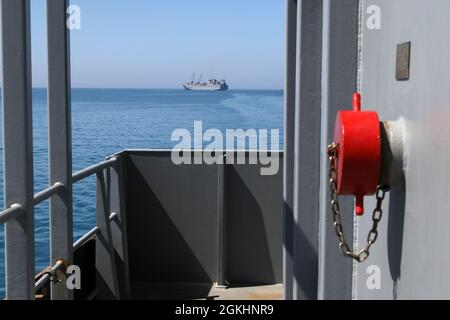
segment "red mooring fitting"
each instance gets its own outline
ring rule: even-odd
[[[352,100],[352,107],[353,111],[339,111],[337,115],[334,137],[334,141],[337,146],[336,170],[337,170],[337,189],[339,195],[351,195],[355,196],[355,214],[361,216],[364,212],[364,196],[376,194],[381,168],[381,142],[380,121],[377,113],[373,111],[361,111],[361,94],[355,93]]]

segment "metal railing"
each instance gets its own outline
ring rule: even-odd
[[[75,173],[72,178],[72,184],[79,182],[99,172],[111,167],[118,159],[117,157],[113,157],[87,168]],[[65,191],[66,187],[63,183],[58,182],[53,185],[39,192],[34,195],[34,206],[36,206],[56,195],[57,195]],[[14,204],[10,207],[0,212],[0,224],[5,224],[10,220],[14,219],[18,217],[23,213],[23,207],[19,204]]]
[[[5,210],[0,213],[0,224],[3,224],[9,221],[10,220],[15,219],[20,215],[23,213],[23,209],[21,205],[17,204],[14,204],[9,208]]]
[[[0,0],[0,14],[3,86],[2,91],[3,104],[4,178],[4,199],[6,210],[0,213],[0,224],[5,224],[6,299],[35,299],[36,289],[42,286],[50,275],[58,270],[55,266],[62,260],[66,266],[72,264],[74,249],[81,247],[85,241],[95,234],[101,234],[103,243],[96,248],[105,258],[108,254],[113,257],[112,230],[108,218],[112,211],[122,213],[123,199],[110,199],[112,193],[120,190],[120,161],[114,157],[72,175],[70,55],[70,32],[67,26],[69,0],[47,0],[48,98],[49,152],[49,183],[50,187],[34,195],[33,164],[31,46],[30,0]],[[73,212],[72,185],[94,174],[97,174],[97,227],[74,244],[73,237]],[[50,265],[56,264],[47,275],[35,284],[35,260],[34,207],[46,200],[50,200],[49,212],[50,220]],[[64,281],[51,281],[51,299],[66,300],[73,298],[73,293],[65,285]],[[114,258],[111,258],[111,271],[115,271]],[[117,284],[113,293],[118,296]],[[124,239],[121,234],[117,234],[120,240]],[[120,192],[113,196],[120,198]],[[116,179],[112,185],[110,179]]]
[[[73,174],[71,183],[73,184],[81,181],[95,174],[97,175],[107,169],[109,169],[118,163],[118,157],[113,157]],[[58,182],[51,186],[34,195],[34,206],[35,206],[60,194],[65,191],[66,188],[64,184]],[[14,204],[14,205],[0,213],[0,225],[7,223],[12,220],[17,218],[24,213],[22,206],[19,204]],[[64,263],[60,262],[63,260],[57,260],[55,265],[47,269],[47,272],[36,281],[35,286],[36,291],[40,290],[51,278],[55,273],[64,267]],[[90,240],[100,233],[100,228],[96,226],[88,232],[73,244],[73,252],[80,248]],[[119,215],[116,211],[109,214],[109,220],[112,221]]]
[[[93,175],[101,172],[112,167],[118,160],[118,157],[113,157],[104,161],[75,173],[72,177],[72,184],[79,182]],[[56,183],[55,185],[50,187],[35,195],[35,205],[48,199],[62,191],[61,187],[64,188],[64,185],[60,183]],[[64,265],[57,261],[54,266],[50,267],[46,273],[36,281],[35,287],[36,291],[40,290],[51,278],[56,272],[62,269]],[[100,228],[96,226],[89,231],[73,244],[73,251],[80,249],[85,244],[100,233]],[[111,213],[110,220],[117,215],[117,213]],[[36,199],[42,200],[39,203]]]

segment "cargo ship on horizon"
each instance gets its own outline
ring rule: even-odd
[[[226,91],[230,88],[229,87],[225,80],[221,80],[213,79],[207,81],[209,82],[202,82],[201,80],[202,76],[201,75],[197,81],[195,81],[195,72],[191,81],[184,84],[183,85],[184,89],[190,91]]]

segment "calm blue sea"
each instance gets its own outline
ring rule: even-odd
[[[172,131],[178,128],[185,128],[192,130],[194,121],[202,120],[204,129],[213,128],[221,129],[225,133],[226,128],[280,129],[280,137],[283,137],[283,91],[273,91],[232,90],[227,92],[189,92],[182,90],[144,90],[74,89],[72,93],[73,163],[73,169],[76,171],[101,161],[107,156],[124,149],[136,148],[171,149],[176,143],[171,141]],[[46,89],[33,89],[34,176],[36,193],[47,187],[48,175],[48,145],[47,138],[48,130]],[[95,179],[91,178],[74,186],[74,236],[76,240],[95,225]],[[49,234],[48,201],[37,207],[35,212],[36,238],[36,272],[49,265]],[[4,244],[3,227],[0,227],[0,297],[4,297]],[[0,152],[0,207],[3,208],[3,148],[1,143]],[[282,147],[282,138],[280,138],[280,150]],[[4,134],[0,131],[0,140]]]

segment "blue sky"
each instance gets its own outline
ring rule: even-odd
[[[73,30],[71,34],[72,87],[115,88],[179,88],[183,82],[190,80],[193,72],[203,73],[205,78],[225,78],[233,88],[248,89],[281,89],[283,85],[284,63],[284,1],[280,0],[96,0],[72,0],[72,4],[80,5],[81,11],[81,30]],[[34,87],[45,87],[47,80],[46,68],[45,21],[45,0],[32,0],[33,82]]]

